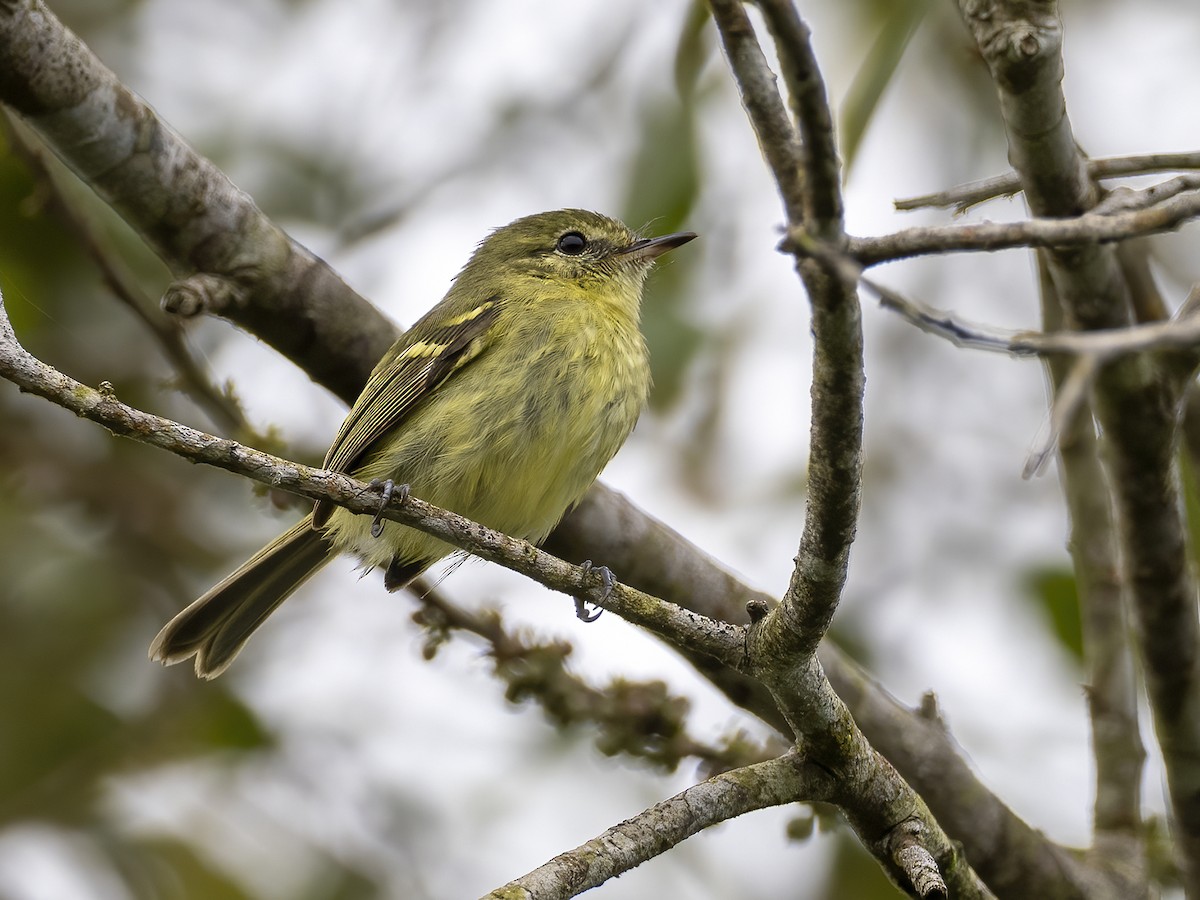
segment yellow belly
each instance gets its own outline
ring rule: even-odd
[[[390,480],[410,486],[413,495],[510,535],[537,542],[543,539],[591,484],[629,435],[648,396],[650,381],[644,343],[635,325],[620,332],[591,323],[568,334],[553,334],[522,361],[520,377],[496,377],[474,362],[455,374],[403,422],[387,450],[374,452],[352,473],[362,480]],[[339,548],[356,554],[369,566],[385,566],[395,557],[407,563],[431,564],[456,549],[420,532],[389,522],[378,539],[370,536],[370,518],[338,509],[331,516],[324,530]],[[531,383],[544,386],[533,392],[526,387]]]

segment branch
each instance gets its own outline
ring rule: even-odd
[[[1092,356],[1101,365],[1132,354],[1153,351],[1180,351],[1195,355],[1200,344],[1200,316],[1192,303],[1186,304],[1174,320],[1091,331],[1017,332],[968,323],[948,313],[934,309],[865,278],[862,283],[879,296],[882,307],[896,313],[921,330],[961,347],[1007,353],[1017,357]]]
[[[1093,817],[1095,859],[1118,877],[1128,878],[1127,893],[1132,897],[1147,894],[1140,790],[1145,754],[1138,722],[1138,687],[1121,580],[1111,498],[1106,486],[1090,406],[1085,399],[1075,414],[1059,425],[1059,466],[1070,522],[1069,549],[1073,560],[1081,613],[1084,661],[1088,677],[1088,705],[1096,763]],[[1039,285],[1042,295],[1043,321],[1047,328],[1061,328],[1063,312],[1045,260],[1039,256]],[[1053,383],[1056,411],[1061,405],[1064,383],[1074,378],[1080,366],[1060,358],[1048,360],[1048,371]]]
[[[962,842],[968,859],[987,883],[1007,888],[1007,897],[1028,897],[1044,890],[1049,896],[1097,899],[1104,897],[1126,900],[1129,893],[1100,884],[1078,853],[1055,844],[1022,820],[980,781],[943,723],[927,709],[914,710],[900,703],[835,645],[825,640],[818,649],[820,665],[866,737],[918,792],[953,839]],[[588,552],[601,559],[625,558],[627,545],[647,547],[652,562],[621,572],[622,579],[648,593],[668,599],[715,619],[746,621],[746,607],[770,608],[776,601],[738,581],[707,554],[662,523],[640,512],[620,494],[589,495],[547,544],[547,549],[559,554],[562,536],[572,542],[589,533]],[[708,657],[684,652],[698,671],[721,689],[732,701],[788,734],[792,732],[773,697],[762,683]]]
[[[765,162],[776,178],[788,223],[799,223],[805,219],[805,172],[799,139],[776,87],[776,78],[769,66],[741,0],[710,0],[710,6],[742,104],[756,137]]]
[[[372,514],[380,509],[380,489],[341,474],[303,466],[129,407],[116,399],[112,386],[104,383],[98,391],[74,381],[31,355],[17,342],[0,295],[0,374],[23,390],[45,398],[124,437],[172,452],[193,462],[204,463],[313,500],[328,499],[356,513]],[[595,576],[538,549],[526,541],[512,538],[412,497],[386,509],[383,517],[428,533],[482,558],[504,565],[556,590],[603,607],[682,646],[730,662],[740,660],[743,652],[742,628],[708,619],[618,583],[608,593]]]
[[[710,778],[634,816],[575,849],[558,856],[524,876],[486,895],[493,900],[516,900],[521,897],[539,900],[564,900],[599,885],[659,855],[702,830],[748,812],[825,793],[829,790],[828,777],[794,753]]]
[[[551,900],[574,897],[657,856],[700,831],[750,811],[805,800],[818,799],[836,790],[829,775],[794,751],[782,757],[719,775],[692,787],[614,827],[576,849],[560,855],[526,875],[486,895],[494,900],[524,898]],[[921,845],[919,826],[907,822],[888,839],[891,868],[903,873],[905,887],[921,898],[947,898],[947,888],[934,862]],[[954,894],[956,898],[981,898],[990,896],[985,889]]]
[[[954,208],[955,214],[962,214],[974,206],[992,199],[1015,195],[1023,189],[1017,172],[1008,173],[968,183],[943,191],[895,201],[894,206],[899,211],[910,211],[923,208]],[[1200,153],[1186,152],[1139,155],[1090,159],[1086,162],[1089,178],[1098,179],[1152,174],[1168,171],[1200,169]]]
[[[687,697],[671,694],[663,681],[635,682],[618,677],[602,689],[593,687],[566,667],[573,646],[563,641],[539,642],[506,629],[498,609],[468,610],[453,602],[436,587],[419,580],[412,592],[422,607],[413,617],[427,632],[423,655],[430,660],[455,630],[469,631],[487,644],[497,677],[507,683],[506,700],[517,705],[531,698],[540,705],[547,719],[560,730],[583,723],[595,726],[597,747],[608,757],[621,753],[646,761],[666,772],[674,771],[685,758],[699,759],[703,771],[710,775],[774,758],[786,749],[775,739],[772,751],[738,734],[724,739],[718,744],[706,743],[688,734],[686,721],[691,705]]]
[[[797,267],[811,302],[814,348],[807,500],[804,529],[791,578],[780,608],[766,618],[750,639],[762,643],[750,656],[783,672],[809,659],[827,630],[841,597],[861,499],[861,481],[864,378],[861,315],[854,279],[844,277],[839,267],[799,255]],[[761,0],[760,6],[771,30],[802,139],[802,163],[804,167],[804,229],[818,242],[837,249],[845,240],[840,178],[833,127],[823,80],[811,44],[811,34],[789,0]],[[773,168],[772,172],[782,192],[790,175]],[[800,224],[790,219],[790,229]]]
[[[396,337],[395,326],[353,291],[324,263],[278,228],[208,160],[193,151],[142,99],[128,89],[38,0],[5,0],[0,5],[0,101],[16,111],[88,185],[112,206],[183,281],[168,289],[163,301],[168,310],[186,316],[204,312],[223,316],[266,341],[347,402],[355,399],[374,364]]]
[[[902,859],[911,865],[933,863],[958,896],[983,896],[987,893],[916,794],[862,735],[813,656],[841,597],[860,499],[863,371],[861,320],[854,278],[844,278],[840,267],[814,258],[798,257],[798,268],[810,298],[815,341],[808,499],[804,530],[788,590],[778,608],[754,604],[744,669],[765,682],[811,760],[834,775],[838,794],[833,798],[865,845],[899,885],[925,884],[915,870],[897,867]],[[829,109],[807,29],[790,4],[766,0],[760,4],[774,38],[803,140],[803,224],[817,242],[838,248],[844,239],[839,175]],[[760,119],[759,109],[778,110],[780,105],[770,78],[746,76],[744,60],[755,60],[754,75],[766,66],[741,4],[712,0],[715,20],[760,145],[766,145],[766,129],[778,123]],[[765,154],[777,183],[791,227],[797,227],[792,161]],[[892,840],[905,833],[905,852],[897,857]]]
[[[804,529],[790,583],[782,604],[757,630],[765,642],[753,656],[784,671],[810,657],[829,625],[840,599],[860,505],[863,373],[861,316],[853,278],[845,278],[839,268],[809,257],[799,257],[798,269],[811,301],[814,347],[808,489]],[[807,29],[789,2],[771,0],[760,4],[775,41],[802,136],[804,230],[817,242],[836,248],[844,241],[841,197],[831,115]],[[752,31],[743,32],[745,12],[735,3],[736,12],[714,2],[714,13],[726,48],[756,41]],[[794,176],[768,158],[793,229],[799,227],[786,191]]]
[[[149,313],[150,301],[137,286],[136,280],[117,257],[104,247],[100,236],[81,210],[76,208],[63,190],[51,169],[43,152],[31,144],[18,128],[10,114],[4,113],[3,123],[11,145],[25,161],[45,188],[51,208],[74,235],[98,269],[104,282],[112,293],[145,327],[177,374],[179,386],[224,433],[235,435],[251,443],[263,443],[264,437],[255,432],[235,398],[212,383],[204,366],[188,347],[184,331],[177,319],[159,316]]]
[[[1101,425],[1109,486],[1114,495],[1122,574],[1130,591],[1152,713],[1166,769],[1171,813],[1188,896],[1200,898],[1200,628],[1176,463],[1177,422],[1182,382],[1176,373],[1165,370],[1156,357],[1142,354],[1122,358],[1101,370],[1095,383],[1096,413]],[[983,5],[960,0],[960,9],[996,83],[1009,140],[1010,157],[1035,216],[1076,216],[1095,205],[1096,193],[1071,131],[1062,90],[1062,28],[1053,3],[1000,2]],[[1112,249],[1098,244],[1046,250],[1050,274],[1070,322],[1086,330],[1124,327],[1132,320],[1129,290]]]
[[[774,40],[801,140],[800,150],[803,175],[803,221],[814,235],[828,241],[842,240],[844,210],[841,192],[840,164],[837,153],[832,114],[828,104],[824,81],[811,44],[811,33],[790,0],[757,0]],[[793,176],[771,165],[772,172],[781,190]],[[789,225],[799,225],[799,220],[789,217]]]
[[[1176,181],[1161,190],[1151,189],[1121,194],[1119,204],[1065,217],[1036,217],[1023,222],[917,227],[878,237],[850,238],[845,251],[864,266],[923,255],[959,251],[991,251],[1021,247],[1082,247],[1109,243],[1134,237],[1172,231],[1200,215],[1200,191],[1195,190],[1195,178],[1188,178],[1186,192],[1170,193],[1182,183]],[[788,249],[798,237],[790,234]],[[1138,209],[1139,201],[1148,205]]]

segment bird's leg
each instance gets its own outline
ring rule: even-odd
[[[384,481],[373,480],[369,483],[373,487],[382,487],[380,505],[372,521],[370,531],[373,538],[379,538],[383,532],[384,524],[383,514],[393,499],[393,493],[397,494],[397,505],[402,506],[406,503],[410,495],[410,486],[406,484],[396,485],[391,478]]]
[[[582,576],[581,581],[585,582],[594,571],[600,578],[604,588],[601,598],[601,602],[606,601],[611,595],[615,582],[613,574],[607,566],[594,566],[591,560],[586,560],[581,564]],[[599,618],[604,609],[598,607],[593,611],[589,610],[586,601],[580,598],[575,598],[575,606],[577,618],[584,622],[592,622]]]

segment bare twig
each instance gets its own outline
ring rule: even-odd
[[[1030,452],[1022,472],[1022,477],[1028,479],[1041,473],[1050,457],[1059,446],[1063,435],[1089,408],[1089,394],[1100,368],[1100,359],[1092,353],[1080,356],[1072,362],[1064,377],[1057,381],[1052,402],[1047,433],[1035,448]]]
[[[718,775],[691,787],[672,798],[655,805],[571,851],[563,853],[520,878],[488,894],[485,900],[563,900],[580,894],[651,859],[706,828],[751,811],[826,794],[830,788],[828,775],[806,763],[798,753],[792,752],[782,757]]]
[[[963,251],[991,251],[1021,247],[1061,247],[1092,246],[1114,242],[1138,236],[1172,231],[1200,215],[1200,191],[1190,189],[1158,200],[1156,193],[1134,192],[1124,195],[1118,212],[1093,210],[1065,217],[1036,217],[1023,222],[917,227],[878,237],[850,238],[845,251],[865,266],[927,254]],[[1154,202],[1145,208],[1130,208],[1134,197]]]
[[[1186,303],[1177,318],[1167,322],[1155,322],[1126,328],[1085,332],[1065,331],[1046,333],[1004,331],[964,322],[950,314],[928,307],[864,277],[861,282],[880,298],[881,306],[894,312],[923,331],[947,340],[960,347],[1006,353],[1018,357],[1038,356],[1046,358],[1066,356],[1078,357],[1057,383],[1047,433],[1030,454],[1023,469],[1023,477],[1028,478],[1041,472],[1056,448],[1062,434],[1077,417],[1102,366],[1130,354],[1152,351],[1172,351],[1185,353],[1184,367],[1191,367],[1200,356],[1200,320]]]
[[[928,207],[941,208],[953,207],[956,214],[964,213],[972,207],[992,199],[1014,195],[1022,190],[1019,176],[1013,171],[1004,174],[968,183],[943,191],[895,201],[895,208],[900,211],[909,211]],[[1186,152],[1139,155],[1090,159],[1087,162],[1088,175],[1094,179],[1137,176],[1175,170],[1200,169],[1200,153]]]
[[[881,306],[896,313],[923,331],[945,339],[961,347],[1006,353],[1017,357],[1046,356],[1092,356],[1100,365],[1131,354],[1154,351],[1174,351],[1195,353],[1200,345],[1200,316],[1190,313],[1165,322],[1156,322],[1119,328],[1084,332],[1060,331],[1049,333],[1004,330],[965,322],[948,313],[934,309],[864,277],[861,282],[880,297]]]

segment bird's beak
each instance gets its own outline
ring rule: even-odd
[[[619,251],[622,255],[629,255],[639,260],[650,261],[667,252],[689,242],[697,237],[697,233],[689,232],[682,232],[649,239],[643,239],[635,241],[627,247]]]

